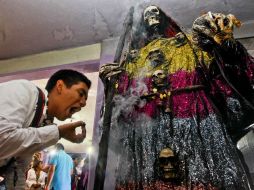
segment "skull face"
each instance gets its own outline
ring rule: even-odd
[[[130,50],[130,52],[128,54],[128,61],[131,62],[135,62],[138,57],[139,51],[138,49],[134,49]]]
[[[156,25],[160,23],[160,9],[159,11],[158,7],[154,6],[151,6],[147,7],[144,11],[144,20],[147,25],[150,26]]]
[[[155,86],[158,87],[162,87],[167,85],[167,76],[165,72],[166,71],[161,70],[157,70],[153,73],[152,78],[152,80]]]
[[[163,180],[169,181],[173,180],[172,181],[178,178],[177,172],[178,166],[178,162],[177,158],[174,153],[170,148],[166,148],[162,150],[161,151],[159,156],[159,160],[160,168],[163,174]]]
[[[165,57],[163,53],[160,49],[155,49],[151,51],[150,51],[148,55],[148,60],[149,60],[152,67],[155,67],[160,65],[164,63],[165,61]]]

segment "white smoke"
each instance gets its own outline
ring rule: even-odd
[[[148,91],[147,86],[141,80],[137,82],[137,86],[135,88],[131,88],[127,96],[117,95],[113,98],[113,100],[115,104],[112,115],[112,121],[113,125],[116,124],[117,120],[120,115],[121,114],[126,117],[135,110],[135,106],[141,108],[145,105],[146,101],[145,100],[141,100],[140,98],[144,93]]]

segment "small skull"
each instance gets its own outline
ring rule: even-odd
[[[133,49],[131,50],[130,50],[127,56],[128,57],[128,61],[131,62],[135,62],[136,61],[138,57],[139,51],[138,49]]]
[[[162,149],[159,156],[159,160],[160,170],[162,171],[163,175],[163,180],[168,181],[173,181],[177,179],[178,177],[178,176],[177,172],[179,167],[178,162],[178,160],[172,149],[168,148],[164,148],[166,149]]]
[[[145,23],[146,23],[150,26],[159,24],[160,22],[160,9],[159,11],[158,7],[154,6],[151,6],[147,7],[144,11],[144,19]]]
[[[165,61],[165,57],[162,51],[158,48],[159,49],[155,49],[149,52],[148,57],[148,58],[150,62],[152,67],[156,67],[164,63]]]
[[[152,80],[156,88],[157,87],[163,87],[167,85],[167,76],[165,72],[166,71],[161,70],[157,70],[153,73],[152,78]]]

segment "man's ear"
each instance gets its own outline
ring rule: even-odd
[[[60,93],[61,95],[64,85],[64,84],[63,80],[58,80],[56,83],[56,89],[59,95]]]

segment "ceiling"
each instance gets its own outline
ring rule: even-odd
[[[153,4],[157,5],[169,15],[173,17],[180,25],[186,28],[190,27],[195,18],[201,14],[208,11],[217,12],[232,13],[236,15],[244,24],[238,33],[238,37],[248,37],[254,34],[254,0],[160,0],[105,0],[94,0],[90,1],[86,0],[0,0],[0,59],[5,59],[27,55],[58,49],[63,49],[97,43],[105,39],[119,36],[121,32],[124,19],[130,6],[134,5],[137,10],[149,4]]]

